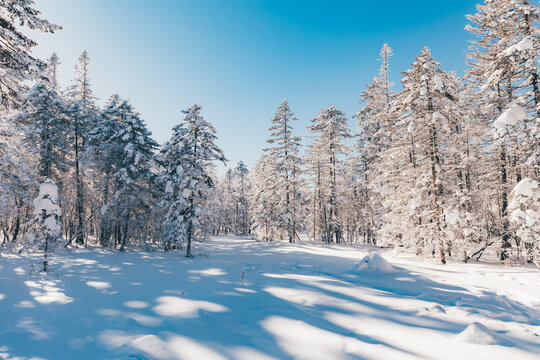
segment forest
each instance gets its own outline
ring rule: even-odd
[[[401,75],[401,86],[390,83],[392,49],[385,43],[379,53],[380,70],[361,93],[358,112],[352,115],[358,126],[350,128],[348,115],[334,106],[322,109],[309,125],[310,138],[295,135],[296,115],[285,99],[277,108],[269,127],[267,147],[251,170],[244,163],[230,164],[225,174],[216,174],[215,165],[228,160],[217,144],[217,132],[198,103],[182,110],[182,120],[172,129],[169,141],[158,145],[134,105],[117,94],[111,95],[104,107],[98,107],[92,89],[91,57],[85,50],[79,57],[71,85],[62,89],[57,80],[59,57],[54,53],[47,59],[38,59],[31,52],[36,43],[22,28],[54,34],[62,28],[43,19],[31,0],[13,0],[1,2],[0,67],[0,209],[1,247],[21,253],[43,253],[40,270],[47,271],[48,256],[79,247],[98,247],[123,250],[129,247],[152,251],[183,251],[187,257],[196,256],[191,246],[218,235],[252,236],[260,241],[309,241],[331,244],[366,244],[413,249],[419,257],[467,262],[480,259],[486,251],[494,251],[500,261],[509,264],[540,263],[540,97],[538,70],[540,50],[538,34],[539,7],[526,0],[484,1],[468,19],[472,45],[467,49],[468,69],[463,77],[444,71],[425,46]]]

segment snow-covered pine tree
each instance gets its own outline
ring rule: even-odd
[[[211,172],[211,166],[216,161],[227,162],[223,153],[216,143],[217,138],[215,129],[201,114],[202,105],[195,104],[182,111],[184,115],[183,122],[174,127],[172,137],[164,146],[162,150],[162,164],[165,170],[162,177],[166,185],[165,197],[160,205],[165,214],[162,220],[162,236],[165,243],[165,248],[169,249],[172,245],[186,243],[186,257],[192,257],[191,246],[193,241],[199,239],[207,233],[205,218],[208,211],[207,203],[214,185]]]
[[[343,177],[342,156],[349,148],[343,142],[352,136],[344,113],[333,106],[322,110],[312,121],[314,125],[308,126],[308,130],[317,135],[310,147],[308,159],[311,178],[315,181],[316,199],[319,204],[315,209],[320,213],[312,216],[316,219],[320,219],[318,227],[324,241],[328,243],[335,241],[339,243],[343,237],[343,232],[339,209],[340,205],[339,190],[339,183]]]
[[[106,190],[110,187],[111,195],[106,195],[109,199],[101,209],[102,216],[105,220],[102,238],[102,244],[108,244],[111,234],[115,240],[115,246],[120,245],[120,250],[124,250],[130,236],[135,237],[138,233],[144,233],[144,229],[149,220],[153,199],[151,193],[154,178],[153,165],[155,158],[154,150],[159,146],[152,138],[144,122],[128,101],[120,99],[118,95],[113,95],[106,108],[103,123],[104,127],[100,129],[99,147],[98,154],[104,154],[106,163],[111,168],[110,179],[110,185],[106,184]]]
[[[276,211],[276,226],[279,230],[287,233],[288,242],[294,242],[300,225],[299,215],[300,211],[300,199],[299,194],[301,166],[301,158],[299,157],[300,141],[300,137],[293,136],[292,131],[293,131],[292,122],[297,119],[288,104],[287,100],[283,100],[271,121],[273,125],[269,128],[270,134],[270,138],[266,141],[272,146],[264,150],[269,154],[268,160],[274,162],[275,175],[273,179],[276,183],[276,190],[275,195],[277,196]]]
[[[58,76],[58,68],[60,64],[60,60],[57,54],[53,52],[46,62],[46,66],[44,72],[44,77],[49,87],[53,90],[59,93]]]
[[[40,12],[34,8],[34,0],[5,0],[0,3],[0,56],[2,60],[0,64],[0,76],[2,80],[0,84],[0,108],[4,110],[15,107],[20,104],[20,100],[27,88],[25,81],[38,76],[42,68],[46,67],[44,63],[37,59],[31,54],[31,49],[38,44],[24,34],[21,28],[23,26],[33,30],[37,30],[47,33],[52,33],[62,27],[50,23],[46,20],[39,17]]]
[[[451,77],[439,68],[439,63],[434,60],[428,47],[424,47],[410,69],[403,73],[404,77],[402,83],[404,90],[398,94],[393,105],[395,114],[399,114],[399,119],[392,130],[394,137],[387,153],[387,166],[394,167],[394,188],[388,188],[386,192],[396,192],[399,199],[389,194],[386,200],[393,224],[406,244],[416,244],[417,253],[431,252],[434,256],[438,252],[441,261],[445,263],[446,254],[450,251],[448,240],[445,235],[445,225],[444,211],[447,206],[447,198],[454,193],[445,187],[448,183],[444,177],[446,173],[445,169],[446,153],[456,118],[454,102],[456,103],[455,84]]]
[[[538,107],[540,96],[538,85],[538,65],[539,48],[537,35],[538,31],[539,8],[526,0],[486,0],[483,5],[477,5],[477,14],[466,16],[472,24],[466,27],[477,37],[470,47],[469,57],[471,68],[469,75],[483,91],[482,103],[485,117],[491,120],[494,138],[490,148],[498,160],[491,173],[498,174],[498,185],[496,191],[500,204],[499,216],[502,227],[499,231],[500,239],[500,256],[503,261],[510,257],[513,244],[509,227],[508,208],[508,195],[511,187],[522,179],[524,172],[534,178],[538,177],[539,156],[538,143]]]
[[[444,232],[451,238],[455,254],[462,257],[465,262],[472,258],[479,259],[487,248],[493,244],[491,231],[498,226],[494,222],[497,217],[491,205],[493,196],[492,187],[487,186],[486,177],[490,178],[489,169],[485,166],[489,161],[485,147],[490,141],[487,130],[489,125],[479,108],[479,100],[483,98],[477,88],[470,82],[459,84],[461,80],[453,78],[456,84],[458,99],[454,104],[456,120],[452,129],[452,138],[446,152],[446,187],[455,193],[447,198],[447,205],[444,211],[447,228]]]
[[[55,183],[49,179],[45,179],[40,185],[38,196],[33,201],[34,208],[33,213],[34,217],[27,227],[24,246],[21,250],[32,250],[43,251],[43,262],[40,271],[47,272],[49,268],[49,258],[50,254],[54,254],[57,250],[63,247],[62,228],[62,224],[60,218],[62,214],[58,201],[58,189]]]
[[[381,193],[383,178],[381,162],[384,160],[380,156],[386,145],[387,128],[391,121],[390,105],[394,97],[391,88],[393,84],[389,80],[389,59],[392,54],[392,49],[385,43],[380,52],[381,65],[379,73],[361,94],[361,102],[365,106],[355,115],[357,119],[358,133],[357,150],[359,154],[358,165],[354,167],[360,171],[359,177],[363,178],[363,187],[357,189],[357,195],[364,194],[362,213],[363,223],[364,233],[368,242],[374,242],[376,234],[382,222],[384,211],[382,204]]]
[[[114,94],[109,99],[105,105],[98,118],[98,125],[89,131],[86,146],[85,157],[90,161],[92,171],[93,187],[95,195],[95,200],[91,205],[91,211],[94,215],[93,221],[98,224],[96,232],[99,234],[99,241],[102,246],[108,246],[111,235],[112,227],[112,223],[105,217],[101,215],[101,208],[110,202],[114,193],[113,181],[114,175],[121,165],[121,161],[123,154],[123,149],[120,144],[113,141],[114,135],[122,130],[122,118],[126,110],[122,108],[124,100],[118,95]]]
[[[74,160],[75,200],[76,226],[75,236],[77,244],[83,244],[85,241],[85,234],[84,177],[83,167],[81,163],[89,131],[98,125],[98,117],[99,111],[94,103],[96,99],[93,94],[91,87],[89,75],[90,57],[85,49],[78,59],[78,63],[75,67],[75,77],[72,86],[68,89],[67,94],[71,101],[71,118],[73,138]]]
[[[59,58],[54,54],[47,62],[44,71],[45,76],[29,91],[25,93],[25,97],[20,99],[20,110],[12,116],[3,116],[0,125],[0,137],[9,141],[1,141],[0,152],[2,163],[0,170],[1,185],[0,190],[0,199],[3,216],[0,225],[2,229],[4,241],[16,241],[21,227],[23,214],[31,201],[26,200],[35,185],[47,177],[53,177],[58,180],[67,167],[68,160],[66,155],[69,147],[66,140],[68,123],[66,117],[65,104],[57,91],[56,70]]]
[[[324,228],[324,221],[322,209],[322,177],[323,173],[322,164],[322,153],[320,150],[318,142],[313,141],[307,146],[303,161],[305,166],[304,171],[309,188],[308,203],[309,201],[308,212],[306,219],[306,223],[308,230],[308,235],[313,241],[322,239],[322,235],[320,230]]]
[[[69,148],[67,141],[67,136],[69,129],[69,124],[67,116],[66,104],[60,96],[49,86],[44,82],[39,82],[27,93],[22,112],[18,113],[15,117],[17,123],[21,125],[25,136],[24,141],[30,152],[37,156],[38,160],[38,174],[42,179],[49,178],[58,181],[60,178],[60,173],[66,171],[69,163],[67,155]]]

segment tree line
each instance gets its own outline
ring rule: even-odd
[[[57,82],[59,59],[55,53],[47,60],[35,59],[30,49],[37,44],[21,32],[17,24],[45,32],[55,32],[61,28],[42,19],[30,0],[13,0],[1,4],[0,85],[0,222],[2,245],[22,251],[40,251],[44,253],[43,270],[47,270],[49,254],[61,249],[91,244],[123,250],[128,246],[166,250],[181,249],[193,257],[192,243],[213,235],[228,234],[256,236],[260,241],[308,239],[327,243],[368,244],[414,248],[418,255],[438,257],[444,264],[450,257],[462,260],[479,259],[486,250],[495,250],[502,262],[540,262],[540,93],[538,85],[538,33],[539,7],[524,0],[495,0],[477,6],[477,13],[468,16],[473,40],[468,51],[468,69],[463,77],[442,70],[426,46],[402,74],[402,90],[396,91],[389,78],[392,49],[385,43],[380,53],[381,69],[361,94],[361,108],[354,116],[358,129],[350,129],[346,114],[333,106],[322,109],[307,128],[312,135],[306,145],[293,129],[297,119],[286,100],[277,108],[269,130],[268,146],[250,172],[242,161],[218,178],[214,171],[215,163],[228,161],[217,143],[216,130],[202,114],[202,106],[195,104],[182,111],[182,121],[172,129],[172,136],[163,146],[154,141],[144,121],[129,101],[116,94],[111,96],[103,107],[98,107],[92,91],[89,53],[81,53],[71,85],[63,89]]]

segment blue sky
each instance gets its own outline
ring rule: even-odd
[[[204,113],[217,129],[219,142],[233,167],[240,159],[252,166],[266,145],[271,116],[285,97],[299,119],[295,126],[299,135],[306,135],[305,127],[320,109],[331,104],[345,111],[349,118],[359,109],[359,94],[378,71],[378,53],[385,41],[395,51],[390,64],[391,79],[399,89],[400,72],[406,70],[424,45],[428,45],[444,70],[457,70],[461,75],[465,67],[465,51],[472,36],[463,29],[466,24],[465,14],[475,13],[475,0],[348,1],[214,0],[177,1],[173,0],[36,0],[36,5],[45,18],[63,26],[63,30],[53,35],[31,34],[40,44],[34,51],[39,57],[47,57],[55,50],[62,60],[60,83],[67,85],[73,75],[73,68],[79,54],[86,48],[91,57],[91,77],[95,94],[102,105],[113,92],[129,99],[144,118],[157,141],[163,142],[169,137],[171,128],[180,121],[180,110],[194,103],[202,103]]]

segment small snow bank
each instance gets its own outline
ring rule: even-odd
[[[502,345],[506,346],[512,344],[482,324],[477,322],[474,322],[466,327],[462,332],[457,335],[457,338],[461,341],[475,344],[486,345]]]
[[[371,253],[363,258],[353,269],[353,272],[371,272],[386,273],[390,273],[395,271],[394,267],[386,260],[383,257],[376,253]]]

